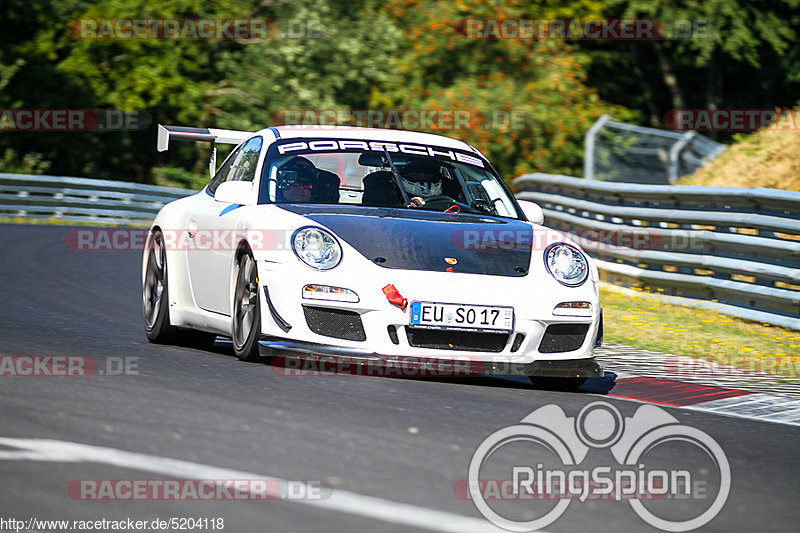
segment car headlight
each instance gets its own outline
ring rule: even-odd
[[[545,264],[548,271],[556,280],[565,285],[570,286],[576,286],[580,285],[587,279],[589,272],[589,266],[588,261],[583,253],[574,246],[564,243],[556,243],[549,246],[545,249],[544,256]]]
[[[296,230],[292,237],[292,248],[297,257],[309,266],[319,270],[327,270],[336,267],[340,262],[342,255],[342,249],[335,237],[330,232],[318,227],[304,227]]]

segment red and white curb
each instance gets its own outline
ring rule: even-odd
[[[612,388],[606,396],[667,406],[684,408],[716,414],[776,423],[800,426],[800,399],[741,390],[641,376],[625,377],[617,377]]]

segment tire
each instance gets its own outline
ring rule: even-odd
[[[248,362],[256,362],[261,360],[258,341],[261,328],[260,300],[258,292],[258,281],[257,266],[251,254],[247,252],[240,258],[233,298],[232,327],[232,337],[234,352],[240,360]]]
[[[177,344],[183,346],[201,349],[207,349],[215,342],[216,334],[187,329],[179,329],[171,325],[169,317],[168,274],[163,236],[161,230],[156,230],[150,236],[148,243],[148,256],[143,285],[143,314],[145,334],[150,342],[164,344]]]
[[[566,378],[544,377],[529,376],[530,381],[535,387],[547,390],[564,391],[574,391],[581,387],[587,380],[587,378]]]
[[[146,336],[150,342],[163,344],[174,343],[177,338],[177,329],[170,325],[168,306],[169,299],[168,295],[166,257],[163,235],[160,230],[155,230],[150,234],[148,242],[148,252],[143,283],[142,296],[143,319]]]

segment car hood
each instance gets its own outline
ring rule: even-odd
[[[280,208],[292,212],[327,228],[369,260],[384,268],[426,271],[442,271],[518,277],[526,275],[529,270],[533,229],[529,222],[470,214],[453,215],[432,211],[338,205],[300,204],[280,204]]]

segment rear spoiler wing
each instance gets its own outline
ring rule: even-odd
[[[167,126],[158,124],[157,151],[162,152],[168,150],[170,140],[177,140],[203,142],[211,142],[211,150],[209,162],[209,170],[212,178],[216,171],[216,143],[239,145],[255,134],[250,132],[209,128],[197,128],[177,126]]]

